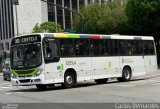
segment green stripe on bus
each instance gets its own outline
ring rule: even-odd
[[[61,69],[63,72],[64,68],[64,64],[61,64]]]
[[[111,66],[111,61],[109,61],[109,68],[111,68],[112,64]]]
[[[32,76],[36,74],[39,70],[38,68],[32,68],[34,69],[22,70],[12,70],[12,73],[17,76],[27,76],[25,75],[29,76]]]
[[[156,48],[155,41],[153,41],[154,43],[154,51],[156,55],[157,53]]]
[[[151,59],[150,61],[150,66],[151,66],[153,62],[152,61]]]
[[[80,38],[80,36],[76,34],[68,34],[68,38]]]
[[[112,66],[111,61],[108,61],[107,66],[109,68],[113,67]]]

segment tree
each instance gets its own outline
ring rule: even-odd
[[[39,24],[37,23],[34,27],[32,31],[34,33],[46,32],[51,33],[56,32],[56,24],[55,22],[45,22],[41,24]],[[61,32],[62,30],[60,24],[57,24],[57,29],[58,31],[57,32]]]
[[[91,33],[108,34],[121,34],[126,33],[126,26],[127,18],[125,14],[125,4],[120,5],[119,2],[110,2],[112,3],[103,4],[101,5],[97,3],[91,4],[86,7],[83,8],[80,12],[83,18],[82,20],[83,20],[84,33]],[[79,16],[77,16],[74,20],[73,24],[76,30],[76,31],[80,32],[81,28],[80,20],[81,20]]]
[[[160,28],[160,0],[129,0],[126,7],[126,14],[128,18],[128,24],[130,31],[131,34],[142,35],[151,35],[156,36],[160,35],[160,30],[159,32]]]

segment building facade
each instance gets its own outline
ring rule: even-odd
[[[72,25],[73,18],[75,13],[72,12],[62,8],[56,6],[51,4],[48,4],[48,19],[49,21],[53,21],[57,23],[61,24],[63,30],[70,29]],[[94,2],[101,3],[99,4],[106,3],[109,1],[112,1],[110,0],[47,0],[50,2],[61,6],[70,9],[68,10],[72,10],[76,12],[80,12],[79,11],[82,7],[86,6],[91,3]]]
[[[10,0],[0,0],[0,63],[2,63],[4,55],[7,54],[8,54],[9,50],[9,44],[12,37],[14,37],[14,27],[13,8],[12,1]]]
[[[10,42],[12,38],[18,35],[25,34],[29,34],[31,33],[34,26],[38,23],[40,24],[41,23],[48,21],[53,21],[57,23],[61,24],[63,30],[66,30],[71,28],[73,19],[75,13],[74,13],[65,9],[58,7],[52,4],[49,4],[40,0],[0,0],[0,64],[4,57],[5,52],[7,55],[8,53],[7,57],[9,57]],[[94,2],[101,3],[99,4],[106,3],[111,1],[113,0],[45,0],[47,1],[56,4],[74,11],[78,13],[82,7],[86,6],[91,3]]]

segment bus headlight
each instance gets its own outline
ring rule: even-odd
[[[11,78],[17,79],[17,76],[15,74],[11,73]]]
[[[43,69],[41,68],[39,68],[38,72],[33,76],[36,77],[38,76],[42,73]]]

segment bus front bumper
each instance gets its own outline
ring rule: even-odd
[[[24,78],[26,77],[20,78],[11,78],[11,82],[13,86],[19,86],[32,85],[40,84],[44,84],[43,80],[44,80],[42,76],[37,76],[39,77],[28,77]]]

